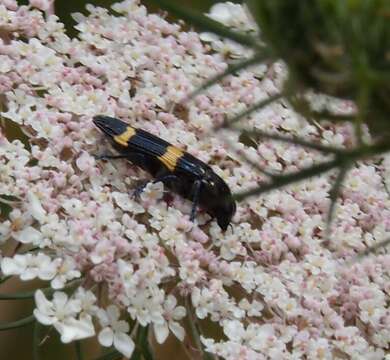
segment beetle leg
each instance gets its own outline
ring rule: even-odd
[[[146,186],[151,182],[153,183],[162,182],[165,184],[166,181],[175,180],[177,180],[177,176],[173,174],[167,174],[159,176],[153,180],[147,181],[145,182],[141,185],[136,188],[133,193],[133,197],[134,197],[138,198],[143,191]]]
[[[196,214],[197,207],[199,202],[199,197],[202,184],[202,181],[200,180],[196,180],[193,185],[192,190],[193,199],[192,197],[193,204],[190,217],[190,221],[194,221]]]

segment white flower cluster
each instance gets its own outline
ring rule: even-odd
[[[234,193],[269,182],[269,175],[257,171],[252,164],[276,174],[290,173],[330,158],[323,154],[290,144],[266,140],[243,139],[238,132],[226,130],[208,136],[211,129],[223,120],[280,91],[286,76],[286,68],[277,62],[260,78],[253,68],[228,77],[188,103],[180,104],[181,100],[209,77],[226,69],[225,49],[216,47],[213,54],[196,33],[186,31],[155,14],[150,14],[135,0],[114,4],[115,16],[105,9],[87,5],[88,15],[74,14],[78,36],[70,39],[58,18],[50,13],[50,1],[33,1],[31,6],[18,6],[14,0],[0,1],[0,63],[1,119],[5,126],[11,122],[18,125],[28,139],[25,143],[12,139],[0,126],[0,203],[10,205],[12,211],[1,213],[0,242],[17,242],[17,250],[4,250],[0,259],[2,275],[12,275],[24,280],[39,279],[50,282],[48,288],[36,291],[35,318],[43,324],[55,327],[64,343],[97,335],[101,346],[112,346],[129,358],[135,349],[135,332],[145,326],[152,329],[158,344],[165,342],[171,332],[180,342],[185,338],[184,317],[195,318],[201,330],[212,323],[219,332],[219,340],[192,330],[191,339],[198,338],[208,352],[226,359],[342,359],[384,359],[389,343],[390,255],[383,248],[381,253],[351,267],[350,261],[358,252],[378,243],[390,234],[390,202],[383,178],[388,172],[389,161],[358,163],[347,177],[339,198],[328,248],[322,245],[333,173],[239,202],[231,227],[224,234],[201,208],[194,223],[190,222],[191,203],[165,191],[162,183],[148,185],[138,201],[129,194],[147,175],[125,161],[97,161],[93,155],[107,153],[107,145],[92,124],[93,115],[103,114],[120,118],[176,144],[210,165],[229,185]],[[310,123],[294,112],[283,99],[247,117],[243,123],[248,129],[279,133],[343,147],[353,144],[353,130],[347,125],[328,123]],[[241,6],[228,3],[213,7],[210,16],[235,28],[247,26],[244,31],[254,31]],[[350,102],[340,101],[334,111],[352,108]]]
[[[245,32],[255,36],[259,36],[259,30],[257,25],[252,19],[248,10],[245,5],[236,4],[231,2],[225,2],[221,3],[217,3],[212,6],[207,16],[216,21],[235,31]],[[244,58],[252,54],[251,50],[247,49],[239,44],[231,40],[222,38],[212,33],[205,32],[200,35],[201,40],[210,44],[213,50],[214,50],[228,58],[238,59],[239,58]]]

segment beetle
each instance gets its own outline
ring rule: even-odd
[[[153,182],[162,182],[172,191],[193,202],[190,219],[194,221],[199,204],[211,217],[217,219],[218,226],[225,232],[236,210],[236,205],[229,188],[223,179],[214,172],[210,166],[188,153],[160,138],[144,130],[134,127],[116,118],[102,115],[98,115],[93,117],[93,123],[107,136],[114,148],[118,151],[118,155],[103,155],[99,159],[116,159],[123,158],[146,171],[154,178]],[[135,194],[140,194],[147,183],[135,190]]]

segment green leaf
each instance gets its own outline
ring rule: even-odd
[[[24,318],[13,322],[5,323],[1,323],[0,326],[0,331],[8,330],[23,327],[33,323],[35,320],[34,314],[29,316]]]
[[[258,39],[246,34],[230,30],[229,28],[214,20],[198,12],[193,10],[186,6],[181,6],[177,4],[173,4],[171,0],[150,0],[157,5],[171,13],[173,15],[184,20],[188,23],[200,28],[203,31],[211,32],[216,34],[222,37],[230,39],[237,42],[242,45],[250,47],[259,48],[260,46]]]
[[[234,64],[229,65],[227,69],[223,72],[209,79],[202,85],[197,89],[187,96],[182,102],[185,102],[190,100],[199,94],[215,84],[221,80],[225,77],[236,73],[239,71],[244,69],[252,65],[266,61],[269,58],[265,51],[261,53],[257,53],[252,57],[241,62]]]

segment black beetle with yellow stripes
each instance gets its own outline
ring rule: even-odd
[[[156,136],[141,129],[137,129],[116,118],[99,115],[93,118],[93,122],[111,141],[114,148],[118,151],[119,155],[109,155],[100,157],[106,159],[113,159],[124,158],[151,174],[154,178],[153,182],[161,181],[170,189],[182,196],[193,201],[190,220],[194,221],[198,205],[204,208],[211,217],[216,219],[222,230],[226,230],[236,210],[236,206],[228,186],[208,165],[186,152]],[[137,193],[142,192],[142,187],[137,189]]]

